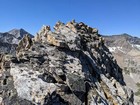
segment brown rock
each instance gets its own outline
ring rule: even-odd
[[[92,33],[98,33],[98,30],[95,28],[93,28],[92,31]]]
[[[47,37],[47,41],[48,43],[53,45],[56,46],[60,46],[60,42],[57,40],[56,39],[56,38],[51,35],[48,35]]]
[[[22,38],[19,43],[17,48],[16,49],[16,54],[18,57],[22,54],[20,52],[30,49],[30,47],[31,47],[33,43],[31,37],[30,39],[29,35],[24,35],[26,36]]]
[[[58,21],[54,27],[55,30],[58,30],[60,26],[63,26],[65,24],[63,23],[59,21]]]
[[[65,25],[68,27],[74,32],[77,33],[77,30],[72,22],[69,22]]]
[[[50,35],[49,33],[47,36],[47,42],[52,45],[59,47],[67,47],[65,40],[60,40],[58,37],[57,39],[57,35],[53,34]],[[63,37],[62,36],[62,38],[63,38]]]
[[[51,30],[50,27],[51,26],[47,26],[43,25],[43,27],[41,29],[36,35],[33,40],[37,42],[41,42],[39,41],[45,42],[46,40],[47,35],[50,30]]]

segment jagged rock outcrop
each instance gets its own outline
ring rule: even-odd
[[[38,105],[99,105],[129,105],[133,104],[133,92],[127,88],[123,80],[123,77],[121,69],[117,64],[115,60],[112,55],[104,44],[104,39],[98,34],[98,30],[90,27],[81,22],[79,23],[73,21],[66,24],[59,22],[54,26],[54,33],[50,30],[49,26],[44,26],[41,30],[33,40],[33,41],[26,35],[20,42],[17,49],[17,55],[21,55],[14,57],[6,55],[2,56],[1,65],[1,79],[0,77],[1,85],[0,84],[1,91],[1,104],[12,105],[26,105],[24,104],[31,105],[33,104]],[[26,48],[25,46],[30,46]]]

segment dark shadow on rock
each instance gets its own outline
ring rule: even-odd
[[[63,99],[60,95],[55,92],[53,92],[53,93],[46,96],[45,99],[44,104],[42,105],[69,105],[69,103]]]

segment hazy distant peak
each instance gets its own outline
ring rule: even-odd
[[[34,36],[32,35],[23,29],[22,28],[20,29],[13,29],[8,32],[10,34],[14,35],[16,38],[21,39],[24,35],[28,34],[32,37]]]
[[[126,53],[134,49],[139,49],[140,43],[140,38],[131,36],[131,35],[124,33],[122,34],[116,35],[112,35],[108,36],[110,35],[102,36],[105,38],[106,44],[109,48],[110,49],[112,49],[109,51],[113,52],[111,51],[115,52],[118,51],[115,49],[117,49],[121,50],[121,52]]]
[[[121,35],[128,36],[132,36],[126,33],[122,33]]]

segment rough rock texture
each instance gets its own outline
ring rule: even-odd
[[[9,55],[1,55],[1,70],[0,85],[1,91],[0,96],[1,104],[8,105],[33,105],[31,104],[40,105],[129,105],[133,104],[133,92],[127,88],[123,80],[122,72],[120,68],[117,64],[112,55],[104,44],[104,39],[98,34],[98,30],[90,27],[81,22],[79,23],[73,21],[66,24],[59,22],[54,26],[54,33],[50,30],[49,26],[44,26],[41,30],[33,40],[33,41],[26,35],[20,42],[17,49],[17,56],[13,57]]]

